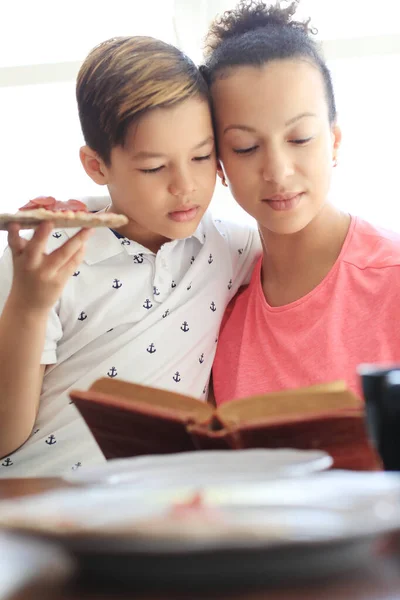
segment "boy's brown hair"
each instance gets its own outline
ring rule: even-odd
[[[113,38],[98,45],[90,52],[82,65],[77,77],[76,94],[80,121],[85,143],[109,166],[112,147],[124,145],[129,126],[150,110],[167,107],[197,95],[209,101],[209,94],[207,85],[194,63],[176,47],[151,37],[134,36]]]

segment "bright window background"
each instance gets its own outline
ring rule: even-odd
[[[208,24],[213,15],[235,5],[235,0],[115,0],[111,3],[101,0],[71,0],[66,4],[52,0],[15,0],[3,4],[0,25],[0,161],[2,173],[2,193],[0,199],[0,212],[12,211],[35,195],[50,194],[62,199],[105,193],[87,178],[79,162],[78,151],[82,141],[76,109],[74,78],[81,62],[94,45],[112,36],[134,34],[151,35],[180,46],[198,63],[201,59],[201,45]],[[317,26],[333,76],[343,140],[338,166],[335,171],[332,198],[342,208],[377,223],[400,231],[400,195],[398,185],[400,153],[400,93],[397,79],[400,69],[400,0],[388,0],[379,7],[374,0],[301,0],[300,11],[305,16],[312,15],[312,23]],[[243,213],[219,183],[213,202],[213,211],[235,220],[243,220]],[[0,250],[6,238],[0,235]]]
[[[59,2],[52,0],[11,0],[1,3],[0,40],[0,67],[54,63],[61,63],[67,61],[81,61],[93,46],[111,37],[119,35],[153,35],[173,44],[175,40],[173,17],[174,0],[111,0],[68,0],[68,2]]]

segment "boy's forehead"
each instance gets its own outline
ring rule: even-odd
[[[176,144],[178,139],[183,137],[190,143],[199,143],[213,136],[211,113],[209,105],[205,100],[189,99],[172,106],[156,108],[149,111],[130,125],[127,133],[125,147],[135,151],[147,147],[152,148],[160,143],[168,145]]]

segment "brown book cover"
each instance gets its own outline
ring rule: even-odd
[[[364,421],[363,403],[339,381],[332,383],[231,401],[216,408],[209,404],[183,395],[113,379],[102,378],[96,381],[88,391],[72,390],[70,395],[107,459],[128,457],[146,454],[168,453],[201,449],[287,448],[324,450],[332,456],[335,468],[366,470],[381,469],[381,464],[367,437]]]

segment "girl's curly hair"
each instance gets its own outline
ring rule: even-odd
[[[283,2],[277,2],[269,7],[265,2],[254,0],[241,0],[238,4],[235,9],[226,11],[215,19],[210,27],[205,40],[204,53],[206,58],[222,44],[227,39],[237,36],[262,28],[275,25],[279,27],[286,26],[299,30],[306,34],[317,34],[318,30],[310,25],[311,17],[305,21],[297,21],[293,19],[297,9],[300,0],[292,0],[286,8],[282,6]]]
[[[240,0],[236,8],[225,12],[214,20],[205,39],[204,53],[205,64],[200,67],[201,72],[210,87],[217,78],[224,75],[230,69],[240,66],[261,66],[273,60],[304,58],[309,60],[317,66],[323,76],[329,112],[329,119],[332,124],[336,119],[336,107],[331,76],[318,45],[312,37],[318,32],[310,23],[310,18],[304,21],[296,20],[295,15],[300,0],[279,0],[269,5],[261,0]]]

